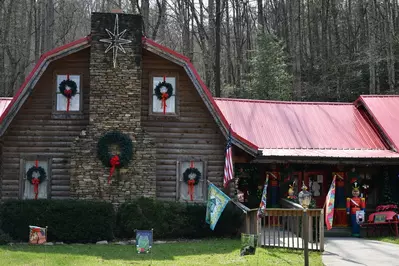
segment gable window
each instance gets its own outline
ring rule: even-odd
[[[151,107],[151,112],[154,114],[176,114],[176,94],[178,89],[176,83],[177,85],[176,76],[157,76],[152,76],[151,85],[152,86],[151,93],[152,98]],[[168,86],[163,86],[165,84]],[[157,88],[158,85],[158,90]]]
[[[36,165],[42,169],[43,169],[47,177],[38,184],[37,189],[38,194],[36,199],[47,199],[49,194],[48,191],[50,175],[49,172],[49,160],[26,160],[22,160],[23,181],[23,185],[22,190],[23,191],[22,198],[25,199],[35,199],[36,195],[35,190],[35,185],[31,183],[28,179],[27,173],[32,167],[36,167]],[[32,178],[39,178],[40,172],[35,171],[31,173]]]
[[[56,82],[56,111],[59,111],[64,112],[62,111],[74,112],[81,111],[81,86],[80,82],[81,80],[80,75],[69,75],[66,74],[62,75],[57,75]],[[74,96],[68,97],[61,93],[60,88],[59,90],[60,84],[64,81],[69,81],[67,80],[73,81],[76,86],[76,93]],[[67,91],[72,89],[71,88],[64,84]]]
[[[205,162],[197,160],[198,161],[182,161],[178,162],[178,168],[177,200],[192,202],[197,202],[206,200],[206,171]]]

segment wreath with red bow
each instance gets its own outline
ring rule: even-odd
[[[35,199],[37,199],[38,195],[38,188],[39,184],[43,182],[46,178],[46,173],[44,169],[42,167],[38,166],[31,166],[33,167],[29,168],[26,174],[27,175],[27,179],[34,187]],[[37,173],[40,175],[37,177],[33,177],[33,173]]]
[[[166,104],[166,100],[170,98],[173,94],[173,88],[172,84],[166,82],[164,77],[164,81],[157,83],[159,84],[155,87],[154,92],[158,99],[162,101],[163,112],[165,115],[167,106]],[[162,88],[166,88],[166,90],[164,89]]]
[[[193,201],[194,190],[194,186],[198,184],[200,179],[201,179],[201,173],[197,168],[191,167],[189,168],[187,168],[183,174],[183,181],[188,184],[188,192],[190,196],[191,201]],[[194,178],[190,178],[193,176],[194,174]]]
[[[69,77],[67,77],[67,80],[63,80],[59,85],[59,90],[61,94],[67,98],[67,111],[69,111],[70,101],[70,99],[76,95],[77,91],[77,85],[75,81],[69,79]]]
[[[97,145],[97,153],[98,157],[101,161],[105,167],[110,167],[110,174],[108,178],[108,183],[110,183],[110,180],[115,169],[121,168],[127,166],[131,160],[133,155],[133,145],[131,140],[129,136],[118,131],[113,131],[107,133],[100,138]],[[113,144],[118,144],[120,151],[120,155],[114,155],[109,152],[109,145]]]

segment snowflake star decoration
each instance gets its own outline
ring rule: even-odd
[[[127,40],[122,38],[125,33],[126,33],[127,29],[126,29],[119,33],[119,27],[118,14],[116,14],[116,16],[114,26],[114,31],[112,32],[107,29],[106,30],[109,36],[109,39],[102,39],[98,40],[101,42],[108,43],[109,44],[105,51],[105,53],[106,53],[112,49],[113,53],[113,63],[114,69],[116,66],[116,62],[118,51],[119,50],[124,53],[126,53],[125,49],[121,45],[131,43],[131,40]]]

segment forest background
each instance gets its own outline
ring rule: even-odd
[[[114,9],[121,9],[126,13],[142,14],[144,32],[147,37],[184,54],[190,58],[215,97],[223,97],[308,101],[352,101],[362,94],[397,94],[399,42],[399,1],[395,0],[0,0],[0,96],[12,96],[43,52],[90,34],[90,12],[108,12]]]

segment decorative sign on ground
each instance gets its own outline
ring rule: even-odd
[[[374,217],[374,223],[379,223],[386,222],[386,215],[384,214],[376,214]]]
[[[29,226],[30,231],[29,236],[29,244],[42,244],[46,243],[47,239],[47,228],[43,228],[36,226]]]
[[[248,255],[254,255],[256,250],[258,239],[258,235],[252,234],[246,234],[242,233],[241,236],[241,247],[240,254],[241,256]]]
[[[149,253],[152,247],[153,241],[153,231],[151,230],[136,230],[136,245],[137,251],[139,254],[142,253]]]

